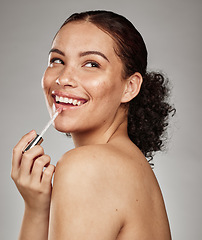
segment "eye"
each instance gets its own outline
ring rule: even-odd
[[[63,64],[64,66],[64,62],[59,58],[52,58],[50,61],[50,66],[52,66],[54,64]]]
[[[99,68],[100,66],[97,62],[93,61],[90,61],[86,63],[85,62],[84,66],[90,68]]]

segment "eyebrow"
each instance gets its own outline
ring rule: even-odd
[[[82,52],[78,55],[81,57],[89,55],[98,55],[102,57],[109,62],[110,62],[108,58],[102,53],[98,51],[84,51],[86,52]],[[59,54],[63,56],[65,56],[65,54],[60,50],[56,48],[52,48],[49,52],[49,56],[50,54],[50,53],[54,52]]]
[[[60,50],[56,48],[52,48],[49,52],[49,56],[50,54],[50,53],[54,52],[60,54],[60,55],[65,56],[65,54]]]
[[[108,58],[102,53],[98,51],[84,51],[86,52],[82,52],[79,54],[80,56],[81,57],[89,55],[98,55],[102,57],[109,62]]]

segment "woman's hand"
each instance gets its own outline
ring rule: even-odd
[[[23,137],[13,149],[12,163],[12,167],[11,176],[15,183],[17,187],[25,202],[25,208],[34,213],[45,214],[49,214],[52,186],[51,182],[55,168],[55,166],[50,164],[50,157],[44,154],[44,151],[42,147],[38,145],[30,149],[24,153],[23,152],[26,146],[36,135],[36,131],[31,131]]]

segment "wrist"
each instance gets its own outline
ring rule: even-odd
[[[43,220],[42,221],[49,219],[50,208],[46,209],[34,208],[31,207],[26,204],[25,205],[25,209],[24,213],[25,212],[24,214],[27,216],[28,216],[34,220],[35,218],[38,222],[39,221]]]

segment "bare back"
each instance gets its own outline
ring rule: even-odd
[[[123,182],[126,185],[121,190],[124,197],[122,198],[124,203],[123,216],[124,214],[124,224],[117,238],[118,240],[137,239],[171,239],[168,221],[162,196],[160,189],[155,176],[149,164],[139,149],[135,146],[131,142],[123,141],[121,151],[123,154],[119,159],[120,169],[123,165],[124,167],[122,171],[123,173],[122,177],[118,183],[121,188]]]

